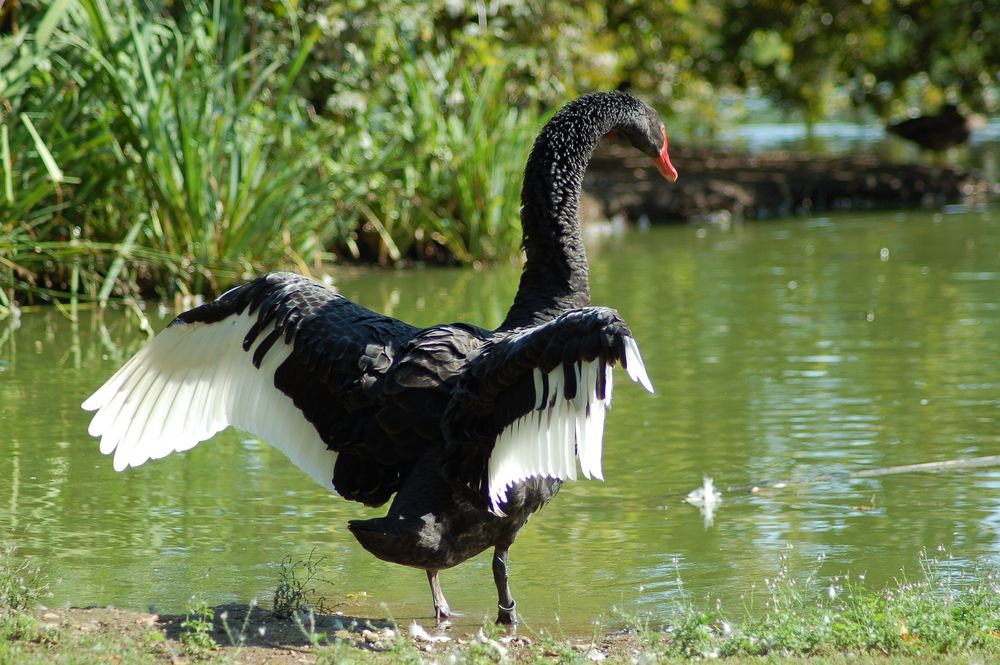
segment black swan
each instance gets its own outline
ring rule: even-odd
[[[887,126],[887,131],[909,140],[924,148],[934,151],[941,152],[966,142],[969,138],[975,119],[964,115],[954,105],[948,104],[943,107],[937,115],[925,115],[898,122]]]
[[[493,546],[493,574],[498,593],[498,623],[516,623],[515,604],[508,585],[508,549],[530,516],[554,496],[563,481],[577,477],[577,460],[584,477],[601,478],[603,423],[612,395],[612,368],[617,362],[648,391],[653,391],[629,328],[613,309],[592,307],[578,213],[582,177],[599,138],[614,129],[651,158],[668,181],[678,177],[668,157],[665,125],[653,109],[625,92],[586,94],[554,115],[536,140],[526,166],[522,194],[523,243],[527,258],[513,306],[494,332],[461,322],[420,329],[361,307],[315,281],[289,273],[266,274],[178,317],[82,404],[85,410],[97,410],[89,429],[118,471],[192,447],[230,425],[256,434],[279,449],[324,488],[375,507],[395,496],[384,518],[350,521],[348,526],[362,546],[381,559],[426,570],[439,622],[451,616],[437,574]]]

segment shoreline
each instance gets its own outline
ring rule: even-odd
[[[225,662],[249,665],[315,663],[512,663],[626,663],[633,665],[721,658],[729,663],[827,663],[996,662],[1000,656],[1000,578],[994,565],[985,564],[959,584],[932,559],[925,559],[920,580],[902,578],[883,588],[867,588],[862,578],[844,577],[821,587],[790,576],[787,568],[762,581],[760,604],[730,616],[712,604],[694,604],[689,597],[664,606],[657,616],[615,613],[613,622],[593,624],[589,634],[568,635],[558,626],[551,632],[524,624],[513,628],[497,627],[490,616],[449,627],[425,621],[359,617],[307,604],[307,590],[293,581],[283,596],[276,593],[274,610],[240,602],[213,606],[193,600],[185,614],[162,615],[103,607],[55,609],[37,604],[52,590],[38,566],[9,547],[0,552],[0,663],[153,663]]]
[[[673,160],[683,167],[677,184],[662,183],[647,160],[621,145],[601,145],[595,152],[583,184],[591,202],[587,209],[587,219],[623,216],[633,223],[712,222],[728,219],[765,220],[837,211],[886,211],[930,208],[953,203],[987,203],[1000,197],[1000,183],[992,183],[973,171],[951,166],[889,162],[870,155],[848,156],[821,156],[805,152],[776,150],[753,153],[724,148],[686,147],[677,150]]]
[[[939,598],[939,625],[928,625],[915,607],[909,616],[890,607],[869,606],[878,596],[861,594],[841,610],[805,619],[791,617],[763,627],[748,618],[745,624],[729,624],[720,614],[685,608],[670,625],[658,625],[643,617],[621,618],[619,628],[594,630],[590,635],[555,634],[523,625],[511,630],[494,626],[487,618],[476,629],[439,627],[429,623],[397,624],[388,619],[368,619],[341,614],[307,614],[301,611],[289,618],[279,618],[266,609],[247,604],[202,605],[183,615],[162,615],[104,607],[35,609],[6,612],[0,606],[0,662],[35,663],[63,662],[166,663],[218,662],[250,665],[438,663],[619,663],[633,665],[713,659],[734,663],[810,663],[947,663],[992,662],[1000,653],[1000,634],[996,626],[996,608],[958,628],[946,625],[952,612]],[[811,633],[828,631],[831,619],[834,637],[841,630],[841,639],[826,640]],[[889,617],[866,614],[889,609]]]
[[[943,208],[950,204],[989,205],[1000,199],[1000,183],[986,179],[977,171],[953,167],[889,162],[870,155],[825,157],[797,151],[747,152],[721,147],[681,147],[675,150],[674,161],[683,166],[678,184],[666,183],[647,159],[624,145],[603,143],[597,148],[584,178],[580,215],[585,226],[610,220],[623,221],[638,227],[684,223],[716,224],[723,227],[742,220],[760,221],[849,211],[880,212]],[[22,245],[14,241],[9,250],[32,260],[4,271],[0,291],[0,320],[10,313],[11,307],[71,300],[74,280],[82,281],[76,291],[80,301],[123,295],[144,298],[170,288],[162,281],[174,275],[176,257],[150,258],[156,249],[126,242],[108,246],[72,240],[41,243],[27,239]],[[435,246],[434,260],[407,253],[391,267],[456,266],[458,261],[442,247]],[[214,285],[208,291],[217,292],[246,268],[223,263],[199,268]],[[375,254],[362,261],[343,252],[344,248],[328,244],[322,255],[340,268],[379,266]],[[303,269],[302,259],[290,263],[284,260],[257,266],[258,270]],[[110,290],[104,280],[115,270],[114,278],[121,283]],[[38,262],[43,244],[49,260]],[[120,265],[112,261],[112,255],[126,260]]]

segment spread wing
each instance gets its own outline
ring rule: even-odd
[[[313,280],[287,273],[272,273],[232,290],[212,302],[180,315],[82,404],[84,409],[96,411],[88,431],[101,439],[101,452],[113,455],[117,471],[190,448],[230,425],[256,434],[278,448],[323,486],[347,497],[371,504],[383,503],[397,489],[408,458],[417,456],[423,441],[399,432],[388,432],[382,423],[398,423],[412,405],[406,399],[385,400],[386,376],[420,329],[360,307]],[[394,443],[399,437],[409,441],[409,450]]]
[[[604,418],[612,397],[612,369],[617,362],[649,392],[653,391],[631,332],[615,311],[605,308],[583,308],[570,311],[545,324],[498,337],[484,344],[468,361],[468,367],[455,386],[443,422],[447,443],[448,466],[459,479],[486,498],[492,511],[500,514],[511,485],[535,476],[565,480],[577,478],[577,462],[585,478],[602,478],[601,460]]]

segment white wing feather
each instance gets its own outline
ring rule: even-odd
[[[534,369],[535,408],[506,427],[498,436],[488,463],[490,511],[502,516],[500,505],[506,502],[508,491],[512,485],[532,477],[546,477],[563,480],[576,480],[578,459],[583,477],[603,480],[602,461],[603,432],[606,411],[610,408],[613,388],[611,366],[606,367],[606,385],[604,395],[598,394],[599,366],[597,360],[586,363],[577,363],[572,367],[577,379],[577,395],[572,399],[565,398],[563,365],[556,366],[545,378],[540,370]],[[653,390],[634,339],[625,338],[625,364],[628,375],[652,394]],[[543,385],[547,379],[548,398],[543,401]]]
[[[314,427],[288,397],[273,386],[275,370],[289,357],[292,346],[279,339],[265,355],[259,369],[252,366],[253,351],[271,330],[261,331],[253,348],[245,352],[241,344],[257,317],[241,313],[214,323],[173,324],[164,330],[124,365],[82,405],[85,410],[96,411],[89,428],[90,435],[101,437],[100,450],[106,454],[114,453],[114,468],[119,471],[174,452],[186,450],[231,425],[257,435],[277,448],[326,489],[333,491],[332,480],[337,453],[328,449]]]
[[[648,392],[653,393],[654,390],[646,372],[639,350],[638,345],[632,337],[625,337],[625,362],[626,370],[632,380],[641,384]]]

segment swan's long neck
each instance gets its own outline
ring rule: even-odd
[[[521,211],[526,261],[516,297],[500,329],[508,329],[547,322],[565,310],[590,305],[588,266],[582,239],[579,216],[579,202],[584,173],[599,139],[622,121],[630,109],[619,104],[612,92],[586,96],[565,107],[553,117],[536,140],[525,169]]]

